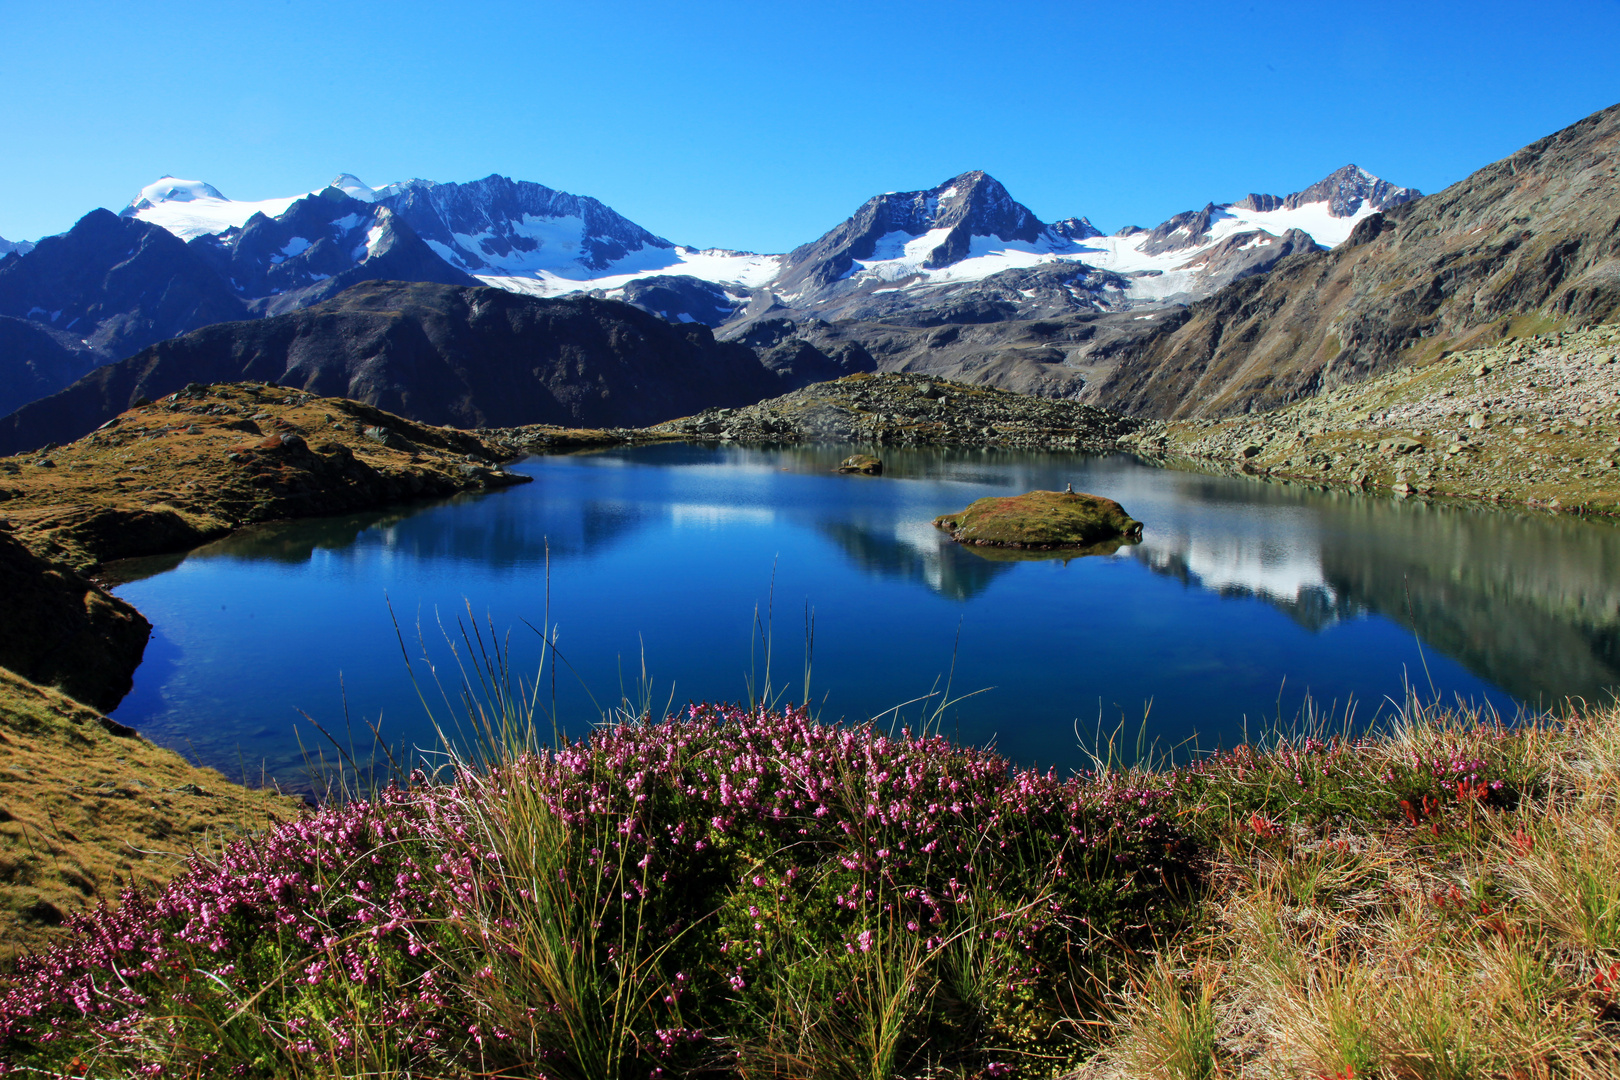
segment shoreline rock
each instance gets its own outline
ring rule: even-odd
[[[706,442],[779,443],[847,442],[877,446],[962,446],[1103,453],[1118,450],[1122,437],[1141,428],[1144,422],[1091,405],[1037,397],[909,373],[859,374],[811,386],[741,409],[715,409],[643,430],[644,437]]]

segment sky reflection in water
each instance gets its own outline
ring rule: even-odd
[[[406,675],[389,605],[418,653],[418,628],[444,679],[453,658],[443,636],[471,613],[509,636],[517,670],[532,679],[546,610],[549,547],[551,620],[560,626],[559,713],[576,732],[636,684],[644,657],[660,702],[744,697],[754,613],[773,607],[774,679],[802,693],[806,609],[814,609],[812,696],[823,718],[866,718],[945,687],[954,695],[983,690],[945,711],[943,729],[970,743],[993,742],[1016,761],[1079,768],[1085,760],[1075,736],[1120,724],[1170,745],[1193,736],[1209,747],[1297,714],[1307,692],[1321,706],[1354,702],[1366,721],[1406,680],[1504,708],[1574,693],[1595,697],[1620,680],[1620,529],[1537,516],[1431,506],[1146,468],[1128,459],[982,452],[886,451],[887,477],[836,476],[828,471],[849,448],[771,450],[662,446],[525,462],[536,483],[497,493],[373,514],[258,528],[178,558],[148,561],[144,576],[117,589],[156,625],[146,660],[116,717],[233,775],[269,773],[294,786],[302,775],[295,723],[307,746],[321,739],[298,716],[303,710],[334,732],[378,720],[391,743],[429,747],[437,741]],[[1107,556],[999,562],[950,543],[930,521],[981,496],[1065,486],[1114,497],[1147,526],[1143,542]],[[899,713],[914,724],[924,706],[914,702]]]

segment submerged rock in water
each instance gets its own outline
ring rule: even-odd
[[[841,473],[856,472],[868,475],[882,475],[884,466],[882,461],[876,457],[868,454],[855,454],[843,460],[836,470]]]
[[[936,517],[934,525],[949,532],[954,540],[971,545],[1035,549],[1053,549],[1087,547],[1112,540],[1133,539],[1141,535],[1143,524],[1131,518],[1117,502],[1103,497],[1071,492],[1035,491],[1018,496],[981,498],[961,512]]]

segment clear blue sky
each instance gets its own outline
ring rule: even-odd
[[[202,4],[0,3],[0,237],[24,240],[63,230],[96,205],[120,210],[139,187],[166,173],[210,182],[235,199],[263,198],[316,188],[342,170],[375,185],[409,177],[467,181],[496,172],[595,197],[676,243],[780,251],[821,234],[878,191],[923,188],[972,167],[986,169],[1044,220],[1083,214],[1107,231],[1260,190],[1284,195],[1351,161],[1397,183],[1435,191],[1516,148],[1620,100],[1620,1],[1360,5],[1299,3],[865,2],[614,3],[225,0]]]

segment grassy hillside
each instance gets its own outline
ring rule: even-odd
[[[102,901],[115,902],[124,888],[161,886],[182,869],[191,850],[215,851],[243,835],[297,817],[303,803],[268,791],[249,790],[211,770],[195,768],[173,751],[156,748],[130,729],[53,690],[36,686],[0,667],[0,919],[0,960],[62,938],[64,919]]]

